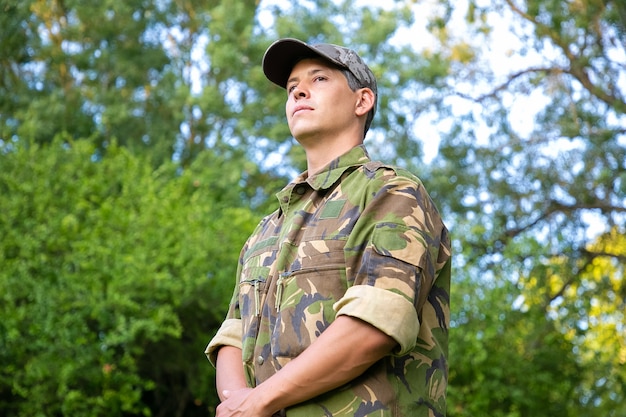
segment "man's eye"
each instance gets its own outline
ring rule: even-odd
[[[294,90],[296,86],[294,85],[292,85],[288,87],[287,91],[290,93]]]

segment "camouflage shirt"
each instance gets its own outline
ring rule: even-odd
[[[347,315],[364,320],[399,342],[396,350],[369,368],[364,374],[342,387],[285,410],[287,417],[348,417],[359,416],[402,417],[445,416],[446,406],[448,329],[449,325],[450,245],[448,232],[436,208],[419,179],[406,171],[370,161],[364,146],[358,146],[330,163],[324,170],[308,178],[303,174],[278,193],[279,208],[261,221],[242,249],[238,267],[238,280],[226,319],[205,352],[213,364],[219,346],[230,345],[242,347],[244,367],[248,384],[253,387],[267,379],[307,348],[339,315]]]

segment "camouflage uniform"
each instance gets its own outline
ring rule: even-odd
[[[372,366],[361,376],[342,387],[287,409],[287,417],[393,416],[401,417],[446,416],[447,354],[449,317],[450,253],[449,235],[436,208],[419,179],[406,171],[370,161],[365,148],[359,145],[335,160],[319,173],[308,178],[303,174],[277,194],[281,208],[262,220],[243,248],[239,261],[238,280],[225,322],[206,348],[206,355],[215,364],[217,349],[224,344],[242,348],[244,367],[248,384],[253,387],[267,379],[307,348],[338,316],[344,314],[364,320],[394,338],[399,343],[396,350]]]

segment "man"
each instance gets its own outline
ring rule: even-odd
[[[291,133],[306,152],[307,170],[277,194],[279,209],[262,220],[241,251],[236,283],[227,318],[204,352],[216,367],[216,383],[221,402],[217,409],[217,417],[268,417],[272,416],[303,417],[385,416],[394,417],[444,416],[447,379],[447,348],[449,317],[450,243],[447,230],[421,182],[409,172],[370,160],[362,143],[376,109],[377,87],[373,73],[353,50],[330,44],[310,45],[294,39],[282,39],[269,46],[262,63],[266,78],[287,90],[286,115]]]

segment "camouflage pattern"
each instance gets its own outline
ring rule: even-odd
[[[370,87],[376,96],[377,93],[377,85],[375,77],[369,67],[365,64],[361,58],[355,51],[345,47],[332,44],[317,44],[310,46],[314,49],[322,56],[341,67],[348,69],[359,81],[363,87]]]
[[[302,175],[277,194],[281,208],[262,220],[243,248],[239,262],[238,280],[227,317],[231,324],[240,321],[244,367],[248,384],[253,387],[267,379],[304,350],[341,314],[352,315],[372,324],[398,341],[398,349],[369,368],[363,375],[342,387],[282,411],[288,417],[360,417],[364,416],[399,417],[446,416],[447,358],[449,317],[450,243],[448,233],[435,206],[420,181],[406,171],[370,161],[365,148],[360,145],[334,161],[324,171],[308,178]],[[212,360],[219,345],[228,344],[228,330],[220,330],[208,346],[206,353]]]
[[[316,44],[310,45],[297,39],[285,38],[276,41],[268,47],[263,58],[263,70],[268,79],[279,86],[285,88],[292,69],[295,63],[304,57],[315,56],[323,58],[342,68],[346,69],[354,75],[362,87],[369,87],[377,96],[377,84],[375,76],[371,70],[354,50],[342,46],[331,44]]]

